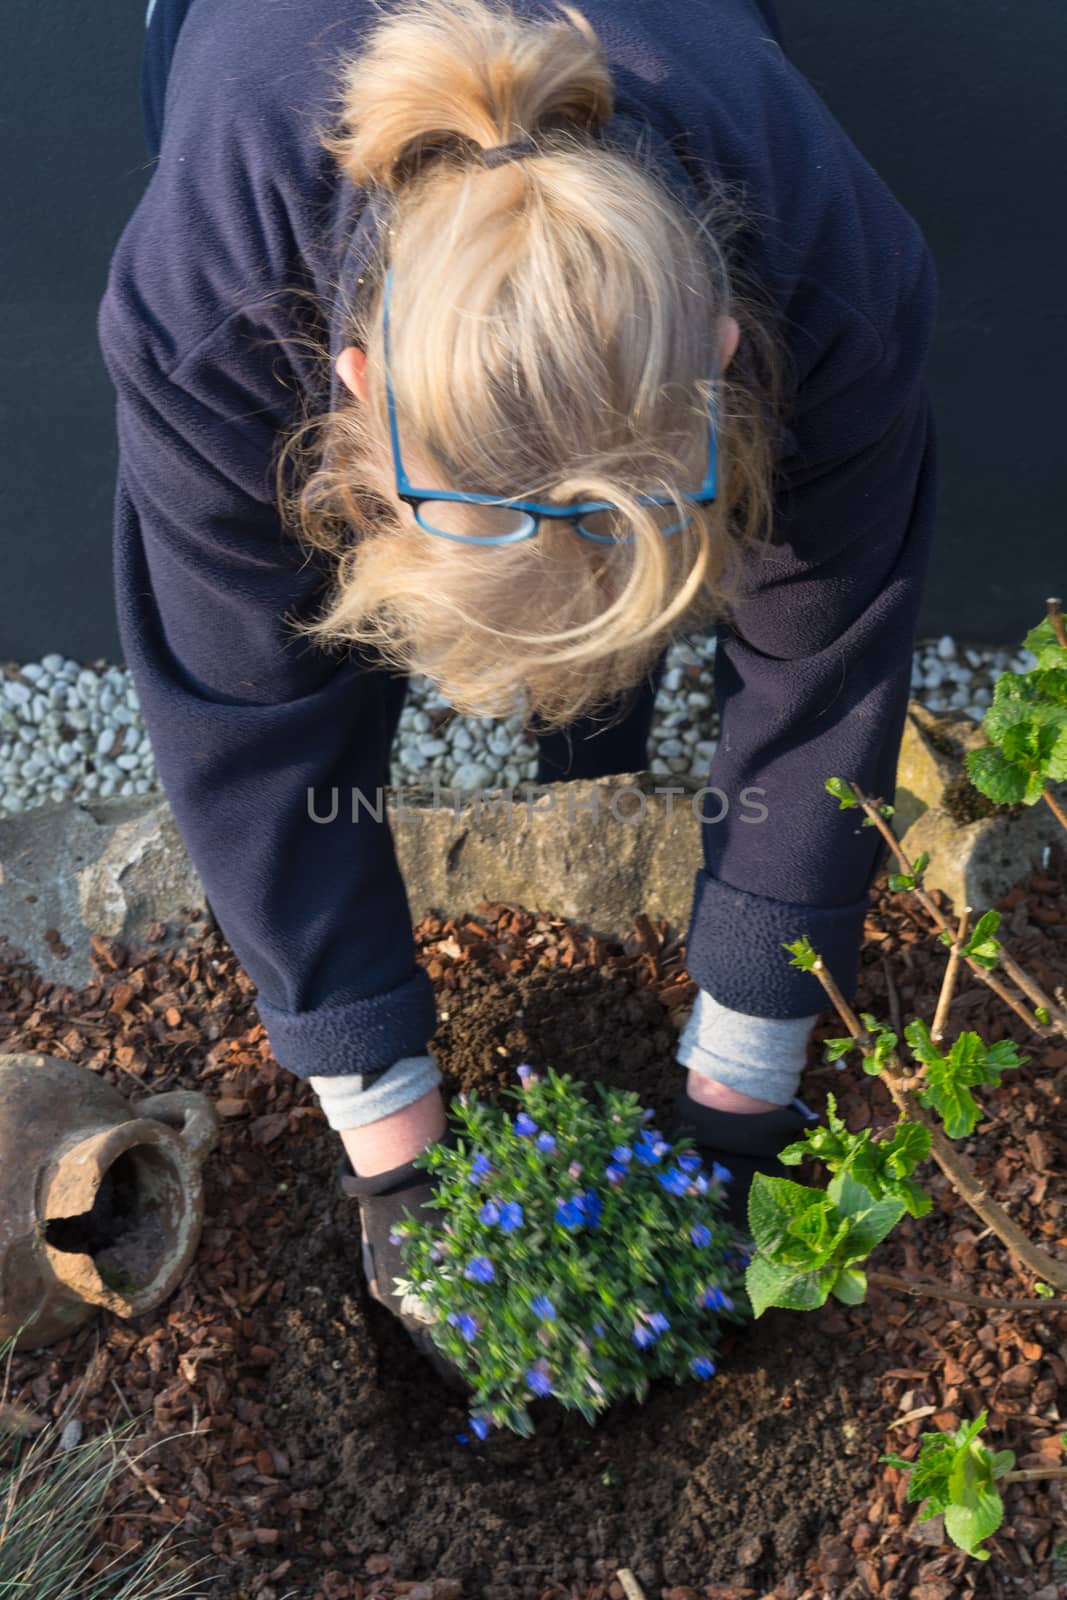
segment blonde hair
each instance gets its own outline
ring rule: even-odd
[[[613,85],[602,43],[580,9],[560,4],[558,19],[525,19],[504,0],[398,0],[338,68],[339,124],[319,138],[354,185],[390,192],[390,368],[406,467],[419,485],[549,501],[605,500],[615,506],[633,542],[591,544],[565,519],[542,519],[535,537],[512,546],[478,547],[429,535],[396,498],[384,379],[381,282],[359,303],[344,302],[348,340],[366,351],[367,398],[304,420],[284,444],[278,466],[278,494],[284,515],[309,545],[332,553],[335,584],[324,613],[295,627],[322,645],[360,643],[398,670],[424,674],[460,712],[497,717],[522,709],[546,731],[604,710],[645,676],[672,637],[727,613],[741,553],[771,531],[775,462],[771,435],[782,401],[785,367],[772,309],[726,260],[726,245],[744,220],[736,199],[718,182],[703,216],[686,209],[646,153],[591,136],[614,112]],[[720,317],[730,314],[742,325],[738,359],[715,381],[719,499],[699,506],[677,498],[702,482],[709,450],[709,381],[717,366]],[[670,494],[693,520],[667,538],[636,495]],[[472,160],[476,150],[532,135],[538,154],[489,169]],[[291,457],[299,466],[295,488],[285,484]]]

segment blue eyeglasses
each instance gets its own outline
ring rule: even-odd
[[[402,464],[395,402],[390,375],[390,336],[389,309],[392,275],[391,265],[385,273],[383,324],[387,401],[398,498],[412,508],[418,525],[430,534],[457,542],[481,545],[512,545],[535,536],[538,517],[575,519],[578,535],[590,541],[608,545],[633,541],[634,534],[618,536],[583,525],[584,519],[598,514],[618,512],[610,502],[593,501],[563,506],[522,499],[507,499],[481,494],[418,489],[412,486]],[[714,501],[717,493],[717,444],[714,418],[715,390],[713,381],[709,417],[709,463],[704,481],[698,491],[681,496],[692,502]],[[486,531],[482,534],[457,531],[455,506],[480,507]],[[675,505],[670,496],[638,496],[641,505]],[[692,520],[690,515],[662,531],[663,538],[677,532]],[[433,523],[424,519],[423,508],[430,506]],[[462,520],[471,521],[469,511]]]

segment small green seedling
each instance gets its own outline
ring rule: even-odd
[[[995,1532],[1003,1520],[1004,1506],[994,1482],[1015,1467],[1015,1454],[1010,1450],[990,1451],[978,1438],[988,1415],[984,1409],[974,1421],[962,1423],[955,1433],[922,1433],[918,1458],[912,1462],[892,1453],[880,1455],[879,1460],[908,1473],[907,1501],[926,1501],[918,1519],[923,1522],[943,1513],[946,1533],[960,1549],[979,1560],[989,1560],[989,1552],[980,1545]]]

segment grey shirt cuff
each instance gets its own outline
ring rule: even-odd
[[[433,1055],[427,1054],[400,1059],[364,1088],[364,1076],[359,1074],[342,1074],[331,1076],[310,1076],[309,1081],[318,1098],[330,1127],[338,1132],[361,1127],[401,1110],[423,1097],[442,1081],[442,1075]]]
[[[753,1016],[721,1005],[708,991],[700,989],[692,1014],[679,1037],[676,1058],[686,1068],[754,1097],[785,1105],[795,1098],[806,1059],[808,1038],[819,1013],[805,1017],[784,1019]]]

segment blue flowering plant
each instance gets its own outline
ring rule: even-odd
[[[652,1379],[710,1379],[723,1324],[751,1319],[744,1289],[745,1241],[728,1223],[722,1189],[731,1174],[717,1162],[708,1173],[687,1140],[668,1144],[632,1093],[594,1085],[599,1104],[589,1098],[579,1082],[550,1070],[542,1076],[525,1064],[518,1069],[522,1087],[506,1094],[521,1105],[516,1115],[471,1096],[454,1101],[455,1147],[434,1143],[417,1161],[436,1178],[433,1205],[443,1213],[440,1227],[410,1217],[395,1229],[409,1275],[396,1288],[422,1302],[435,1343],[472,1389],[470,1433],[483,1439],[494,1425],[530,1435],[529,1401],[548,1396],[590,1421],[618,1397],[646,1398]]]

